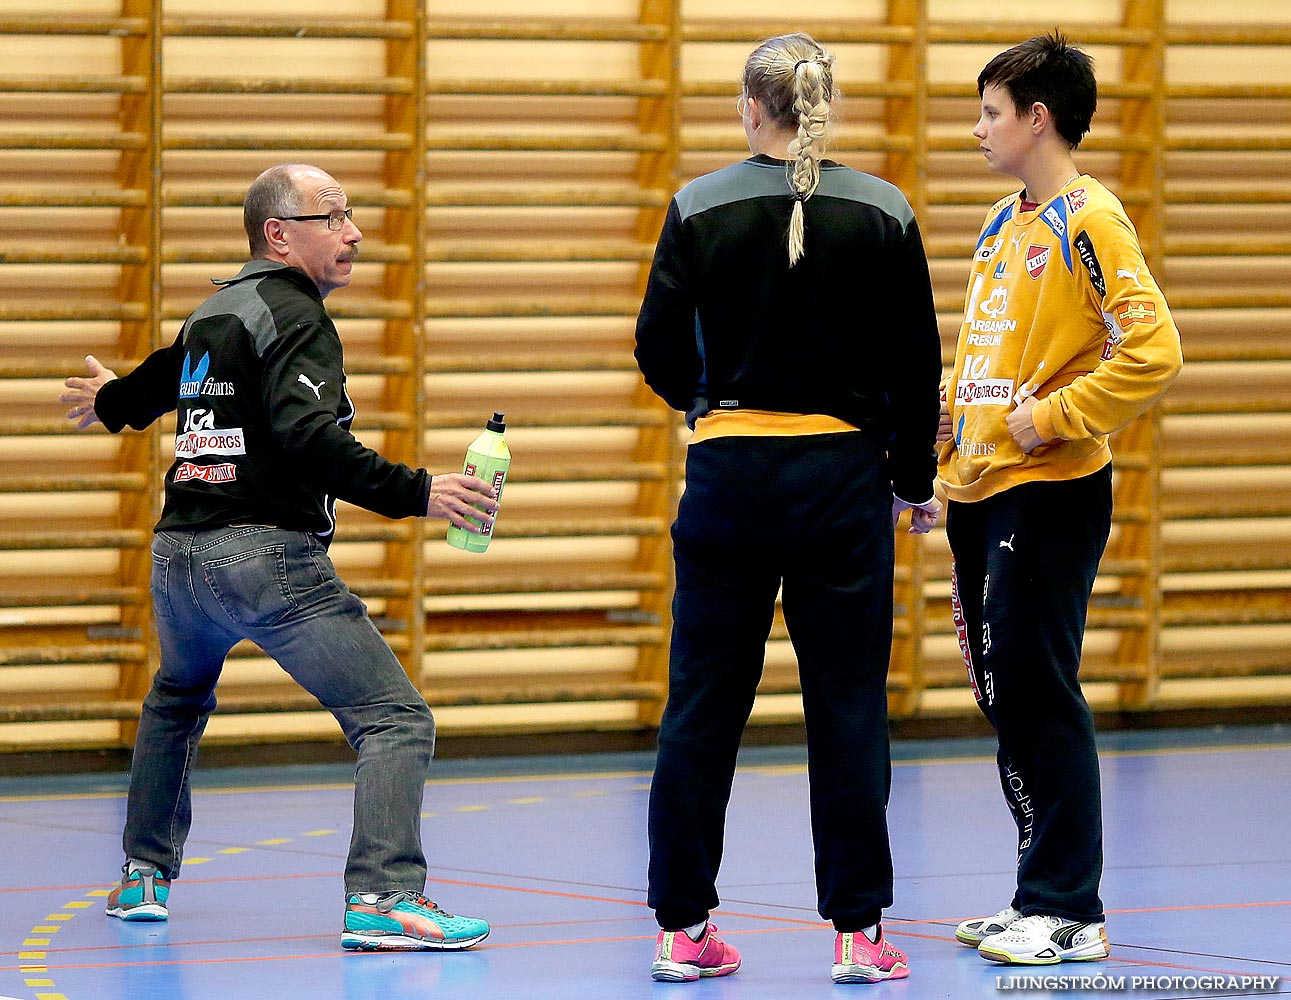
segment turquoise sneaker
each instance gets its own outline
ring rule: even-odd
[[[399,891],[385,894],[355,893],[348,896],[340,943],[343,948],[354,950],[464,950],[482,942],[491,931],[485,920],[452,915],[414,891]]]
[[[167,905],[170,880],[159,876],[157,867],[143,865],[130,869],[124,866],[121,880],[109,894],[106,904],[106,914],[128,921],[164,921],[168,919]]]

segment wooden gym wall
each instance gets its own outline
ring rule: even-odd
[[[986,207],[1010,185],[986,172],[973,139],[976,72],[994,52],[1050,27],[1017,0],[813,0],[786,23],[780,2],[696,0],[495,0],[485,20],[466,0],[344,0],[323,16],[305,0],[228,0],[216,14],[189,0],[22,0],[0,13],[0,215],[6,238],[0,267],[0,748],[125,746],[157,656],[148,612],[149,545],[173,422],[141,434],[72,433],[55,398],[88,352],[123,372],[174,335],[183,316],[244,259],[239,204],[249,179],[271,163],[305,159],[330,169],[347,188],[365,239],[354,286],[328,300],[344,338],[360,437],[394,458],[448,472],[493,409],[507,411],[515,462],[495,545],[481,558],[447,548],[441,523],[388,522],[347,507],[332,555],[432,704],[445,734],[634,729],[655,723],[665,689],[670,569],[667,537],[685,448],[678,421],[642,389],[630,355],[635,312],[667,199],[683,181],[746,155],[734,108],[743,58],[763,36],[806,29],[836,51],[844,98],[833,154],[899,183],[916,207],[927,238],[949,363],[972,243]],[[1226,3],[1222,26],[1202,0],[1075,0],[1061,26],[1097,57],[1103,102],[1078,160],[1126,201],[1182,330],[1188,367],[1161,410],[1117,435],[1117,523],[1092,606],[1084,672],[1098,707],[1135,709],[1291,702],[1291,345],[1291,15],[1274,2]],[[898,717],[972,714],[950,623],[947,549],[940,529],[923,541],[901,534],[891,706]],[[210,740],[250,742],[336,737],[335,724],[250,645],[230,659]],[[801,718],[792,654],[777,619],[756,719]]]

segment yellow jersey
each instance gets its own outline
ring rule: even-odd
[[[953,369],[943,383],[954,438],[939,448],[938,483],[948,498],[972,503],[1027,481],[1074,479],[1095,472],[1112,459],[1107,437],[1154,405],[1183,365],[1180,338],[1165,299],[1147,267],[1133,226],[1118,199],[1094,178],[1080,174],[1045,203],[1030,206],[1016,193],[997,202],[989,211],[974,253]],[[1044,443],[1026,455],[1007,430],[1006,416],[1029,395],[1037,400],[1031,418]]]

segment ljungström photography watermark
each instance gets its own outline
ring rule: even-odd
[[[1277,975],[1240,975],[1212,973],[1159,975],[1065,974],[1018,974],[996,975],[995,989],[1000,992],[1081,991],[1110,992],[1143,992],[1184,991],[1199,995],[1214,995],[1270,993],[1278,989],[1282,978]]]

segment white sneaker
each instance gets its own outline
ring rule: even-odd
[[[1111,954],[1104,922],[1087,923],[1046,915],[1033,915],[1017,919],[1005,930],[984,939],[978,947],[979,955],[988,961],[1006,964],[1045,965],[1068,961],[1094,961],[1106,959]]]
[[[987,937],[1004,931],[1021,918],[1021,913],[1010,905],[992,916],[965,920],[959,923],[955,932],[956,940],[963,944],[976,947]]]

